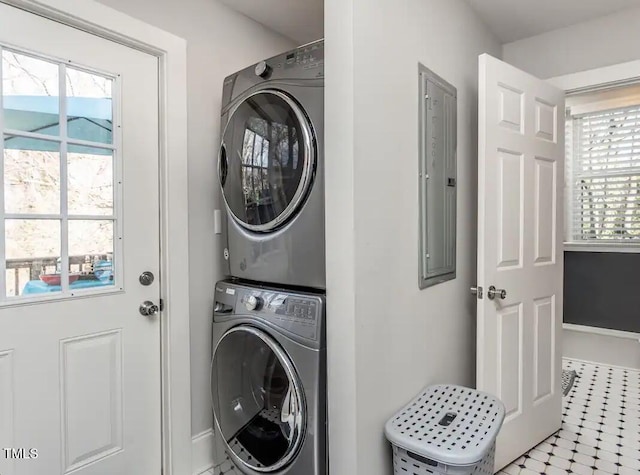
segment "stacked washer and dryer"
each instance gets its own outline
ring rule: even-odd
[[[224,81],[222,113],[222,140],[219,157],[219,178],[226,209],[223,225],[224,259],[228,278],[216,284],[213,323],[213,351],[211,369],[211,390],[215,427],[217,473],[315,475],[327,474],[326,415],[325,255],[323,149],[324,99],[324,44],[319,41],[267,60],[230,76]]]

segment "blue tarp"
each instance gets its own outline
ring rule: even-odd
[[[50,114],[57,116],[59,108],[59,98],[52,96],[25,96],[27,95],[13,96],[9,95],[3,97],[3,105],[5,110],[31,112],[39,114]],[[86,117],[97,119],[111,120],[112,116],[112,100],[108,98],[69,97],[67,100],[67,115],[70,117],[74,116],[79,117]]]
[[[59,136],[59,98],[50,96],[3,96],[4,124],[6,129],[33,132],[44,135]],[[112,100],[108,98],[69,97],[67,101],[67,135],[71,138],[100,143],[112,144]],[[57,151],[59,143],[16,136],[5,137],[5,149],[20,150]],[[91,149],[91,154],[111,154],[110,150]]]

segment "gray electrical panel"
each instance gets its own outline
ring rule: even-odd
[[[420,269],[419,278],[419,287],[424,288],[456,278],[456,217],[457,171],[456,157],[457,141],[457,89],[421,64],[419,68],[420,92],[420,116],[419,120],[420,136],[419,167],[419,215],[420,219],[419,254]]]

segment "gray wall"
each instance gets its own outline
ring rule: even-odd
[[[225,76],[254,62],[294,47],[294,43],[214,0],[100,0],[105,4],[148,23],[187,39],[188,69],[188,126],[189,142],[183,158],[188,161],[189,193],[189,242],[183,244],[189,247],[190,261],[190,299],[192,430],[194,435],[210,429],[212,425],[209,390],[209,373],[211,346],[211,321],[214,282],[222,276],[218,238],[213,233],[213,210],[222,206],[216,178],[216,161],[219,137],[222,82]]]
[[[564,306],[564,321],[568,323],[635,332],[640,332],[640,253],[565,252],[565,283]]]

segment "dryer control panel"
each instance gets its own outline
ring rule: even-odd
[[[308,45],[302,46],[295,50],[287,53],[279,58],[280,62],[284,63],[284,67],[285,69],[297,66],[305,70],[317,68],[323,68],[324,64],[324,44],[316,42]]]
[[[222,106],[223,114],[227,112],[230,105],[234,100],[247,91],[268,81],[274,81],[276,85],[283,82],[288,85],[323,86],[324,78],[324,41],[320,40],[264,60],[226,77],[223,83]]]
[[[276,327],[289,336],[298,337],[315,342],[319,342],[322,335],[324,308],[324,296],[318,295],[287,292],[278,289],[251,287],[225,281],[217,283],[215,300],[214,321],[227,321],[231,319],[252,318],[266,323]]]

